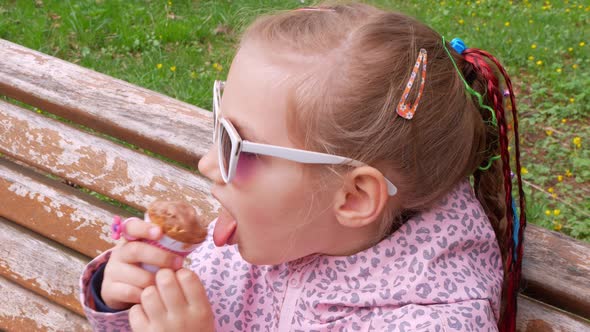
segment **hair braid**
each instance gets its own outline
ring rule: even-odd
[[[511,81],[507,73],[497,59],[487,52],[479,49],[469,49],[464,52],[465,60],[472,64],[487,82],[487,97],[491,102],[496,115],[499,135],[500,150],[504,179],[507,227],[504,241],[506,252],[507,291],[504,298],[506,303],[500,324],[502,331],[515,331],[517,302],[516,298],[521,276],[521,266],[523,251],[523,234],[526,223],[524,194],[522,186],[518,131],[517,110]],[[499,87],[499,82],[490,65],[486,62],[485,58],[491,60],[502,74],[508,88],[512,109],[512,113],[514,121],[516,162],[519,192],[520,214],[520,222],[516,219],[512,197],[512,174],[510,170],[510,157],[508,149],[508,130],[505,111],[503,104],[503,97]],[[515,240],[515,231],[517,236]]]

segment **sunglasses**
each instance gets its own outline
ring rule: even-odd
[[[219,164],[222,177],[225,183],[229,183],[235,178],[239,165],[239,161],[242,160],[241,155],[248,154],[268,156],[289,160],[300,163],[309,164],[344,165],[355,167],[366,166],[367,164],[353,159],[330,154],[272,145],[252,142],[242,139],[237,131],[231,122],[220,115],[220,108],[221,94],[225,84],[223,81],[215,81],[213,89],[213,110],[214,126],[213,141],[217,143]],[[397,193],[397,189],[392,182],[385,178],[387,186],[388,193],[391,197]]]

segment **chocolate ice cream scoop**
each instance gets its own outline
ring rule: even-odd
[[[199,221],[194,207],[183,201],[155,201],[148,207],[146,215],[148,216],[151,222],[160,226],[164,234],[173,239],[188,244],[197,244],[203,242],[207,235],[207,229]]]

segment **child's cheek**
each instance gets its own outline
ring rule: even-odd
[[[237,167],[236,171],[235,180],[238,181],[245,181],[255,172],[256,165],[259,161],[257,156],[252,154],[246,153],[242,153],[239,158]]]

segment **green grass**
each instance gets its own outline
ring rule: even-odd
[[[488,50],[505,64],[515,83],[519,104],[523,167],[527,168],[525,174],[529,221],[567,234],[586,241],[590,241],[590,96],[588,90],[590,86],[590,5],[582,1],[545,2],[541,1],[381,1],[368,1],[386,8],[397,9],[417,17],[450,39],[458,35],[470,46]],[[303,1],[221,1],[55,0],[18,1],[0,0],[0,37],[208,109],[210,109],[212,80],[226,76],[240,30],[258,14],[277,9],[288,9],[301,6]]]

